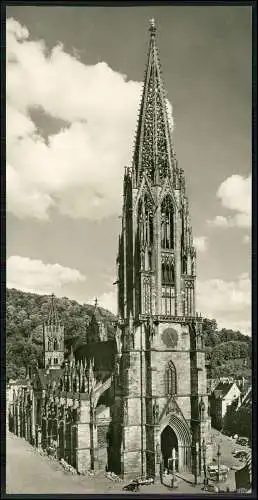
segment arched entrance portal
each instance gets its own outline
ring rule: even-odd
[[[162,456],[163,467],[167,468],[169,459],[172,458],[172,450],[175,449],[176,455],[175,467],[178,472],[187,471],[192,471],[191,442],[192,442],[190,429],[186,421],[177,414],[172,412],[166,416],[161,423],[160,432],[160,449]]]
[[[161,451],[163,460],[163,464],[166,469],[168,469],[170,465],[169,461],[172,457],[172,450],[175,449],[176,453],[175,469],[178,471],[178,440],[176,435],[172,428],[168,425],[167,425],[161,434]]]

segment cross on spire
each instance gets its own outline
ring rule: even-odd
[[[149,20],[150,26],[149,30],[151,34],[151,36],[155,36],[156,34],[156,26],[155,19],[153,18]]]

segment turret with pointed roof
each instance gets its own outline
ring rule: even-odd
[[[43,337],[44,347],[43,356],[44,368],[56,369],[60,368],[64,360],[64,326],[62,325],[58,315],[54,294],[52,294],[50,299],[49,310],[48,316],[46,321],[43,326]]]
[[[107,334],[106,329],[103,318],[100,312],[100,310],[98,306],[98,301],[96,297],[92,316],[87,329],[87,343],[91,343],[108,340],[107,338]]]

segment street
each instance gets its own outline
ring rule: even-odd
[[[101,473],[94,477],[66,474],[58,461],[51,461],[48,457],[39,455],[35,449],[24,440],[8,432],[7,437],[6,476],[6,493],[11,494],[20,494],[24,493],[33,494],[45,493],[49,494],[62,493],[69,493],[73,494],[80,493],[122,493],[122,488],[125,483],[112,482]],[[169,494],[178,493],[201,494],[201,486],[193,486],[181,480],[177,489],[173,490],[160,484],[148,485],[140,487],[140,493],[158,493]],[[236,448],[235,444],[225,436],[215,433],[214,440],[221,443],[221,449],[222,453],[221,462],[222,463],[230,466],[237,462],[233,459],[231,452],[232,448]],[[234,474],[231,470],[231,476],[225,485],[223,482],[221,486],[224,491],[228,484],[234,490]]]

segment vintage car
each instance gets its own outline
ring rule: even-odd
[[[220,480],[226,480],[228,475],[229,469],[228,467],[222,464],[221,464],[219,468],[218,465],[212,465],[214,464],[210,465],[207,468],[208,473],[211,479],[215,479],[217,478]],[[219,479],[218,477],[219,474]]]
[[[234,458],[236,458],[240,460],[241,460],[245,459],[247,455],[247,451],[243,450],[236,450],[232,452],[232,456],[233,454]]]
[[[244,446],[248,446],[249,440],[248,438],[244,437],[238,437],[237,441],[235,442],[239,445]]]
[[[139,490],[139,484],[137,480],[132,480],[131,482],[123,487],[123,491],[127,491],[138,492]]]

